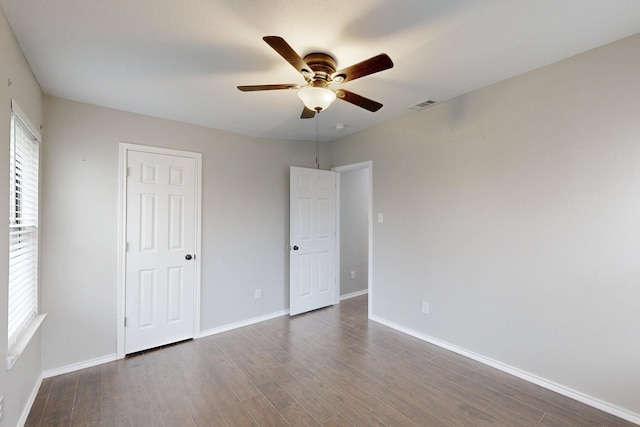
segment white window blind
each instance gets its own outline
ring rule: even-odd
[[[30,123],[14,101],[12,107],[10,153],[9,267],[8,323],[8,346],[11,347],[18,339],[21,333],[38,313],[38,282],[37,277],[38,255],[38,171],[40,134]]]

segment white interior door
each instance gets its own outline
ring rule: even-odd
[[[336,272],[336,186],[336,173],[332,171],[291,167],[290,172],[290,315],[294,315],[331,305],[335,302]]]
[[[195,267],[196,229],[196,163],[194,158],[129,150],[127,156],[126,207],[125,299],[125,353],[127,354],[191,338],[194,334]]]

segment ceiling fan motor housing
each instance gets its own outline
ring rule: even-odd
[[[327,83],[331,82],[331,75],[336,72],[336,62],[333,57],[325,53],[316,52],[308,54],[304,58],[304,62],[306,62],[315,74],[311,81],[314,87],[324,87]],[[322,86],[314,84],[318,81],[325,82]]]
[[[372,112],[378,111],[382,106],[382,104],[352,92],[342,89],[332,90],[328,86],[333,83],[343,83],[385,70],[393,67],[393,63],[387,54],[383,53],[337,71],[335,58],[325,52],[317,52],[309,53],[303,58],[280,36],[264,36],[263,40],[303,76],[307,84],[303,86],[296,84],[278,84],[238,86],[238,89],[244,92],[255,91],[291,89],[299,89],[298,95],[305,105],[300,117],[306,119],[314,117],[316,113],[325,109],[337,98]]]

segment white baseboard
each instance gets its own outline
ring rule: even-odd
[[[368,293],[368,289],[363,289],[365,290],[358,291],[340,296],[340,301],[356,297],[367,294]]]
[[[258,323],[275,318],[288,315],[290,310],[283,310],[280,311],[264,315],[233,323],[219,327],[201,331],[196,338],[202,338],[224,332]]]
[[[42,378],[48,378],[64,374],[114,361],[118,359],[116,353],[109,355],[85,361],[42,372]],[[202,331],[194,338],[201,338],[257,323],[290,314],[288,309],[282,311],[276,312],[219,327]]]
[[[43,375],[40,375],[36,381],[33,388],[28,400],[19,419],[17,423],[17,427],[24,427],[32,407],[34,403],[43,380]]]
[[[93,367],[99,365],[117,360],[116,353],[109,355],[85,361],[73,364],[50,370],[44,371],[43,374],[43,378],[48,378],[68,373],[87,368]]]
[[[459,354],[517,377],[588,405],[626,420],[640,425],[640,415],[600,400],[506,364],[456,346],[438,339],[416,331],[374,315],[368,315],[371,320],[406,334]],[[35,385],[18,423],[18,427],[24,426],[43,379],[72,372],[117,360],[116,354],[110,355],[46,371],[39,377]],[[196,338],[202,338],[283,316],[288,315],[290,310],[280,311],[215,328],[202,331]],[[366,294],[366,290],[340,296],[341,301],[347,299]]]
[[[456,346],[438,339],[405,327],[374,315],[370,315],[369,319],[398,331],[469,358],[481,363],[512,375],[524,380],[555,392],[618,417],[640,425],[640,415],[592,397],[580,392],[548,380],[511,366]]]

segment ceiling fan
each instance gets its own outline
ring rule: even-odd
[[[378,111],[383,105],[380,103],[343,89],[332,90],[329,86],[333,83],[343,83],[385,70],[393,67],[393,63],[389,56],[383,53],[343,69],[336,71],[336,61],[331,55],[320,52],[311,53],[301,58],[284,39],[278,36],[266,36],[262,39],[268,44],[300,73],[306,81],[307,85],[289,84],[279,84],[238,86],[239,90],[244,92],[255,91],[293,89],[299,89],[298,95],[305,105],[301,115],[302,119],[313,118],[316,113],[326,109],[337,98],[345,101],[372,112]]]

